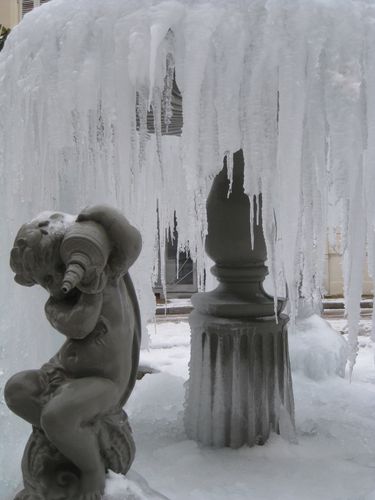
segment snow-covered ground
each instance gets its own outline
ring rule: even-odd
[[[149,326],[152,341],[150,350],[142,352],[142,364],[151,366],[160,372],[147,375],[139,381],[128,405],[128,411],[133,428],[137,447],[136,459],[132,469],[146,479],[150,487],[171,500],[375,500],[375,377],[373,344],[368,336],[361,336],[358,359],[351,382],[335,374],[342,362],[342,339],[321,319],[315,316],[297,325],[300,335],[311,337],[304,350],[303,343],[291,334],[290,343],[296,411],[298,444],[290,443],[274,434],[266,445],[253,448],[242,448],[238,450],[203,448],[185,437],[183,422],[184,385],[188,375],[189,345],[189,328],[186,321],[173,322],[161,321]],[[143,483],[131,474],[128,481],[112,474],[107,483],[107,500],[125,500],[130,484]],[[317,381],[313,363],[318,371],[326,359],[329,367]],[[143,498],[159,498],[150,489]],[[345,322],[341,320],[334,325],[343,330]]]

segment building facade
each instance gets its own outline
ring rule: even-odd
[[[22,18],[25,14],[33,9],[48,1],[49,0],[0,0],[0,26],[4,26],[6,28],[13,28]]]

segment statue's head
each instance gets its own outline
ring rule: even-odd
[[[60,255],[60,246],[64,236],[67,226],[71,223],[73,218],[62,213],[44,212],[30,222],[23,225],[18,232],[11,252],[10,265],[15,274],[15,281],[19,284],[25,286],[31,286],[38,284],[47,290],[51,295],[57,299],[63,298],[63,294],[61,290],[62,283],[65,271],[65,266]]]

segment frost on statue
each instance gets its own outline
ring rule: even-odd
[[[47,290],[50,295],[45,307],[46,316],[53,327],[68,338],[56,355],[38,370],[28,370],[15,374],[7,383],[5,390],[6,403],[13,412],[33,425],[33,431],[25,450],[22,462],[22,469],[25,489],[16,496],[16,500],[49,500],[57,497],[72,500],[100,499],[105,487],[105,474],[108,469],[125,474],[134,460],[135,447],[126,413],[122,409],[134,386],[137,373],[140,343],[140,319],[137,299],[128,270],[137,258],[141,249],[140,233],[117,211],[107,206],[96,206],[84,209],[76,219],[63,213],[44,213],[20,228],[11,253],[11,267],[16,274],[15,281],[23,286],[38,284]]]

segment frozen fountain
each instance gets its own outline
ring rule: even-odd
[[[374,242],[375,135],[375,7],[372,1],[217,0],[209,2],[185,0],[52,0],[31,13],[12,31],[0,56],[0,197],[2,245],[0,249],[0,288],[1,387],[9,376],[27,365],[37,366],[58,347],[35,311],[40,311],[42,296],[37,293],[24,294],[13,287],[7,260],[16,229],[32,215],[46,209],[77,212],[83,205],[106,202],[122,210],[142,233],[145,248],[133,272],[144,320],[153,314],[152,280],[157,276],[158,205],[162,253],[165,247],[165,228],[173,227],[175,212],[178,224],[178,250],[188,247],[197,264],[201,290],[208,261],[204,249],[207,232],[211,233],[205,207],[213,181],[226,156],[229,192],[236,186],[232,155],[242,149],[244,162],[243,191],[250,201],[262,194],[262,220],[268,267],[274,283],[273,296],[282,295],[286,284],[289,292],[291,324],[296,314],[299,294],[314,305],[321,297],[327,232],[341,231],[351,354],[349,360],[352,368],[355,362],[363,264],[367,250],[371,275],[375,274]],[[7,458],[3,463],[4,491],[9,491],[17,481],[17,467],[27,430],[16,425],[3,405],[0,416],[4,436],[1,445]],[[180,137],[173,121],[175,80],[183,99],[183,126]],[[249,233],[256,235],[259,228],[254,220],[255,204],[250,204]],[[272,304],[275,316],[280,312],[277,297]],[[290,392],[284,400],[288,415],[291,399]],[[223,287],[227,286],[226,277],[219,274]],[[150,106],[155,117],[150,125]],[[20,302],[29,304],[21,311]]]

